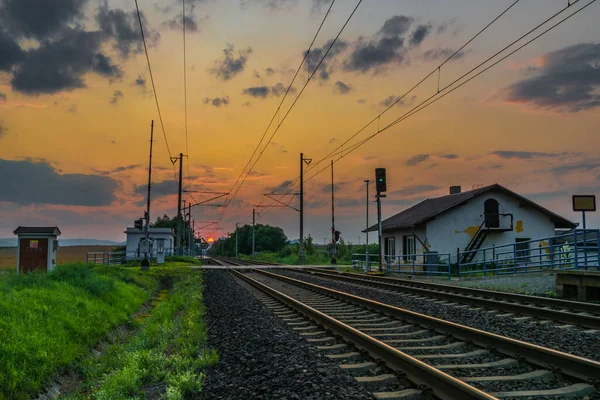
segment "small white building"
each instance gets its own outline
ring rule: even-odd
[[[397,264],[409,263],[417,258],[426,259],[425,254],[432,253],[435,260],[439,258],[440,262],[455,263],[460,251],[461,263],[475,262],[486,256],[486,251],[478,252],[479,249],[508,245],[514,246],[510,256],[524,254],[529,251],[530,241],[545,238],[552,238],[555,234],[555,229],[574,229],[577,225],[567,219],[498,184],[463,192],[459,186],[451,186],[449,195],[425,200],[387,219],[382,222],[382,239],[388,264]],[[377,232],[377,224],[367,230]],[[508,258],[494,254],[494,259]]]
[[[19,226],[13,233],[18,236],[17,269],[17,274],[24,274],[36,270],[47,272],[51,271],[57,264],[58,237],[61,233],[58,227],[29,227]]]
[[[175,238],[172,228],[155,228],[149,227],[149,237],[152,241],[152,257],[154,258],[157,256],[158,240],[164,240],[164,249],[167,254],[169,254],[173,251]],[[126,245],[126,256],[127,260],[139,258],[138,247],[140,240],[145,237],[145,231],[135,228],[128,227],[125,232],[127,236]]]

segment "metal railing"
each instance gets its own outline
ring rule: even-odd
[[[383,261],[383,267],[387,273],[391,273],[430,276],[441,276],[451,278],[450,254],[442,253],[430,252],[426,253],[401,255],[385,255]],[[363,270],[367,272],[378,269],[379,255],[369,254],[369,263],[366,262],[366,254],[352,254],[352,263],[355,268]]]
[[[144,257],[137,251],[121,252],[88,252],[86,255],[86,264],[107,265],[124,265],[131,261],[137,261]],[[180,255],[195,257],[200,254],[188,249],[166,248],[165,247],[164,252],[165,257]],[[157,257],[157,251],[155,248],[150,255],[150,260],[156,261]]]

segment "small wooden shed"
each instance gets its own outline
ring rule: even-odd
[[[17,269],[17,273],[27,273],[34,270],[51,271],[56,265],[58,245],[58,237],[61,233],[58,227],[27,227],[19,226],[13,233],[18,236]]]

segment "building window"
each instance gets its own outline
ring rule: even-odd
[[[515,249],[516,257],[515,264],[524,263],[529,263],[529,252],[530,238],[516,238]]]
[[[500,224],[499,217],[499,204],[497,200],[490,198],[485,201],[484,206],[484,210],[485,224],[487,228],[499,228]]]
[[[416,245],[415,236],[410,235],[412,236],[404,236],[403,239],[403,252],[404,258],[403,256],[404,261],[412,261],[416,260]]]
[[[393,262],[395,259],[396,252],[395,251],[395,238],[393,237],[389,237],[385,239],[385,247],[384,249],[386,262],[389,264]]]

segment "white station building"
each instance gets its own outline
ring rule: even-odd
[[[425,200],[381,222],[385,256],[403,263],[427,253],[447,254],[452,262],[456,262],[457,253],[467,251],[470,256],[467,262],[474,261],[479,257],[477,250],[487,247],[507,245],[516,245],[519,249],[519,242],[523,242],[524,247],[529,246],[528,242],[535,239],[554,237],[556,229],[575,229],[577,224],[498,184],[462,192],[460,186],[451,186],[449,195]],[[367,230],[377,232],[377,224]]]
[[[174,248],[175,236],[171,228],[155,228],[149,227],[149,237],[152,241],[152,257],[155,258],[159,249],[159,242],[163,240],[163,246],[165,254],[170,254]],[[135,228],[128,227],[125,232],[127,237],[126,242],[126,256],[128,260],[140,258],[138,251],[138,247],[141,239],[145,238],[145,231]]]

